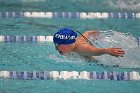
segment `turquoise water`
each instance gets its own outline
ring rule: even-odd
[[[88,12],[86,11],[95,12],[138,12],[140,11],[139,0],[132,0],[134,1],[126,0],[85,0],[87,1],[83,0],[52,0],[54,1],[50,0],[13,0],[15,1],[9,0],[0,0],[1,6],[1,7],[0,11],[50,11],[54,12],[58,11],[65,12],[67,11],[72,12]]]
[[[128,46],[122,46],[132,51],[127,52],[131,55],[126,54],[125,58],[117,59],[117,61],[122,65],[118,67],[112,67],[112,63],[108,60],[108,67],[104,62],[100,63],[104,65],[102,65],[90,62],[90,63],[82,60],[76,59],[76,61],[65,59],[60,55],[58,53],[54,48],[53,43],[49,42],[45,43],[41,42],[33,43],[8,43],[0,42],[0,71],[6,70],[13,71],[45,71],[43,70],[51,71],[55,70],[60,71],[64,70],[69,71],[85,71],[83,70],[90,71],[136,71],[140,72],[140,65],[138,56],[140,51],[139,46],[131,48],[128,48],[134,44],[127,41],[125,42],[131,44]],[[7,19],[0,19],[0,35],[12,35],[33,36],[38,36],[42,35],[44,36],[53,35],[59,28],[64,27],[71,27],[76,29],[82,32],[93,29],[100,30],[111,30],[115,31],[115,35],[119,32],[121,33],[117,37],[121,36],[128,37],[122,33],[128,33],[129,36],[138,37],[140,36],[140,20],[138,19],[95,19],[91,20],[71,19],[57,19],[59,18],[54,19],[32,18],[21,18],[19,19],[9,18]],[[19,93],[17,92],[24,93],[107,93],[105,92],[112,93],[139,93],[140,89],[139,90],[140,85],[139,81],[108,81],[100,80],[102,81],[86,80],[27,80],[18,80],[6,79],[0,78],[0,93]],[[63,0],[47,0],[43,0],[39,2],[31,0],[16,0],[14,1],[0,0],[0,11],[70,11],[77,12],[83,11],[87,12],[92,11],[103,11],[108,12],[112,11],[115,12],[119,11],[124,12],[139,12],[139,7],[136,3],[140,3],[139,0],[134,0],[132,3],[128,0],[118,0],[114,1],[108,0],[97,0],[67,0],[63,1]],[[120,4],[128,5],[124,7]],[[105,8],[101,7],[105,5],[107,6]],[[130,59],[132,55],[132,60],[128,59],[128,56]],[[128,66],[129,63],[135,63]],[[117,6],[112,7],[115,3]],[[131,41],[131,38],[127,39]],[[115,61],[116,59],[112,59]]]

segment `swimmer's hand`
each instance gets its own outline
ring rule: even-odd
[[[119,57],[123,57],[123,56],[125,53],[126,52],[121,49],[123,48],[106,48],[105,50],[105,54],[108,54],[112,56]]]

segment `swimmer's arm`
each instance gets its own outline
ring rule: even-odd
[[[93,48],[93,53],[96,57],[97,56],[105,54],[108,54],[112,56],[119,57],[124,57],[122,56],[126,53],[120,48],[95,48],[94,50]]]
[[[107,53],[105,48],[97,48],[93,47],[93,48],[88,47],[85,51],[83,49],[84,52],[90,55],[95,56],[99,56],[104,54],[108,54]]]
[[[82,47],[78,49],[85,54],[92,56],[99,56],[104,54],[108,54],[112,56],[118,57],[121,56],[122,56],[126,53],[120,48],[97,48],[90,45],[86,45],[84,46],[80,46]]]

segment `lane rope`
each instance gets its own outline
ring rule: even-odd
[[[120,18],[129,19],[140,18],[140,13],[133,13],[119,12],[115,13],[111,12],[110,13],[106,12],[0,12],[0,18],[73,18],[88,19],[93,19],[97,18],[101,19],[110,18]]]
[[[0,42],[9,42],[22,43],[26,43],[39,42],[53,42],[53,36],[0,36]],[[139,46],[140,44],[140,37],[139,37],[137,38],[136,39],[136,40]]]
[[[18,79],[29,80],[34,80],[38,79],[43,80],[62,80],[60,79],[66,80],[77,79],[94,80],[119,80],[117,81],[122,80],[140,80],[140,77],[139,72],[134,71],[130,72],[125,72],[127,71],[121,72],[114,72],[116,71],[110,72],[106,71],[100,72],[93,71],[91,72],[83,71],[79,72],[75,71],[59,71],[61,72],[57,71],[34,71],[30,72],[26,71],[21,72],[15,71],[0,71],[0,78]]]

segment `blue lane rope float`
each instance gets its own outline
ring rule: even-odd
[[[53,36],[0,36],[0,42],[8,42],[21,43],[27,43],[30,42],[28,43],[37,42],[53,42]],[[137,38],[136,39],[139,46],[140,44],[140,37],[139,37]]]
[[[38,80],[36,79],[44,80],[62,80],[60,79],[67,80],[77,79],[94,80],[114,80],[118,81],[122,80],[126,81],[131,80],[140,80],[140,77],[139,72],[134,71],[130,72],[125,72],[127,71],[121,72],[114,72],[116,71],[110,72],[106,71],[100,72],[92,71],[94,72],[80,71],[82,72],[72,71],[59,71],[61,72],[55,71],[34,71],[30,72],[26,71],[21,72],[15,71],[0,71],[0,78],[18,79],[27,80]]]
[[[120,12],[116,13],[110,12],[112,13],[104,12],[100,13],[102,12],[87,12],[89,13],[85,12],[0,12],[0,18],[73,18],[88,19],[86,18],[90,19],[99,18],[99,19],[101,18],[105,19],[103,18],[120,18],[129,19],[140,18],[140,13],[128,13],[122,12],[124,13]]]

